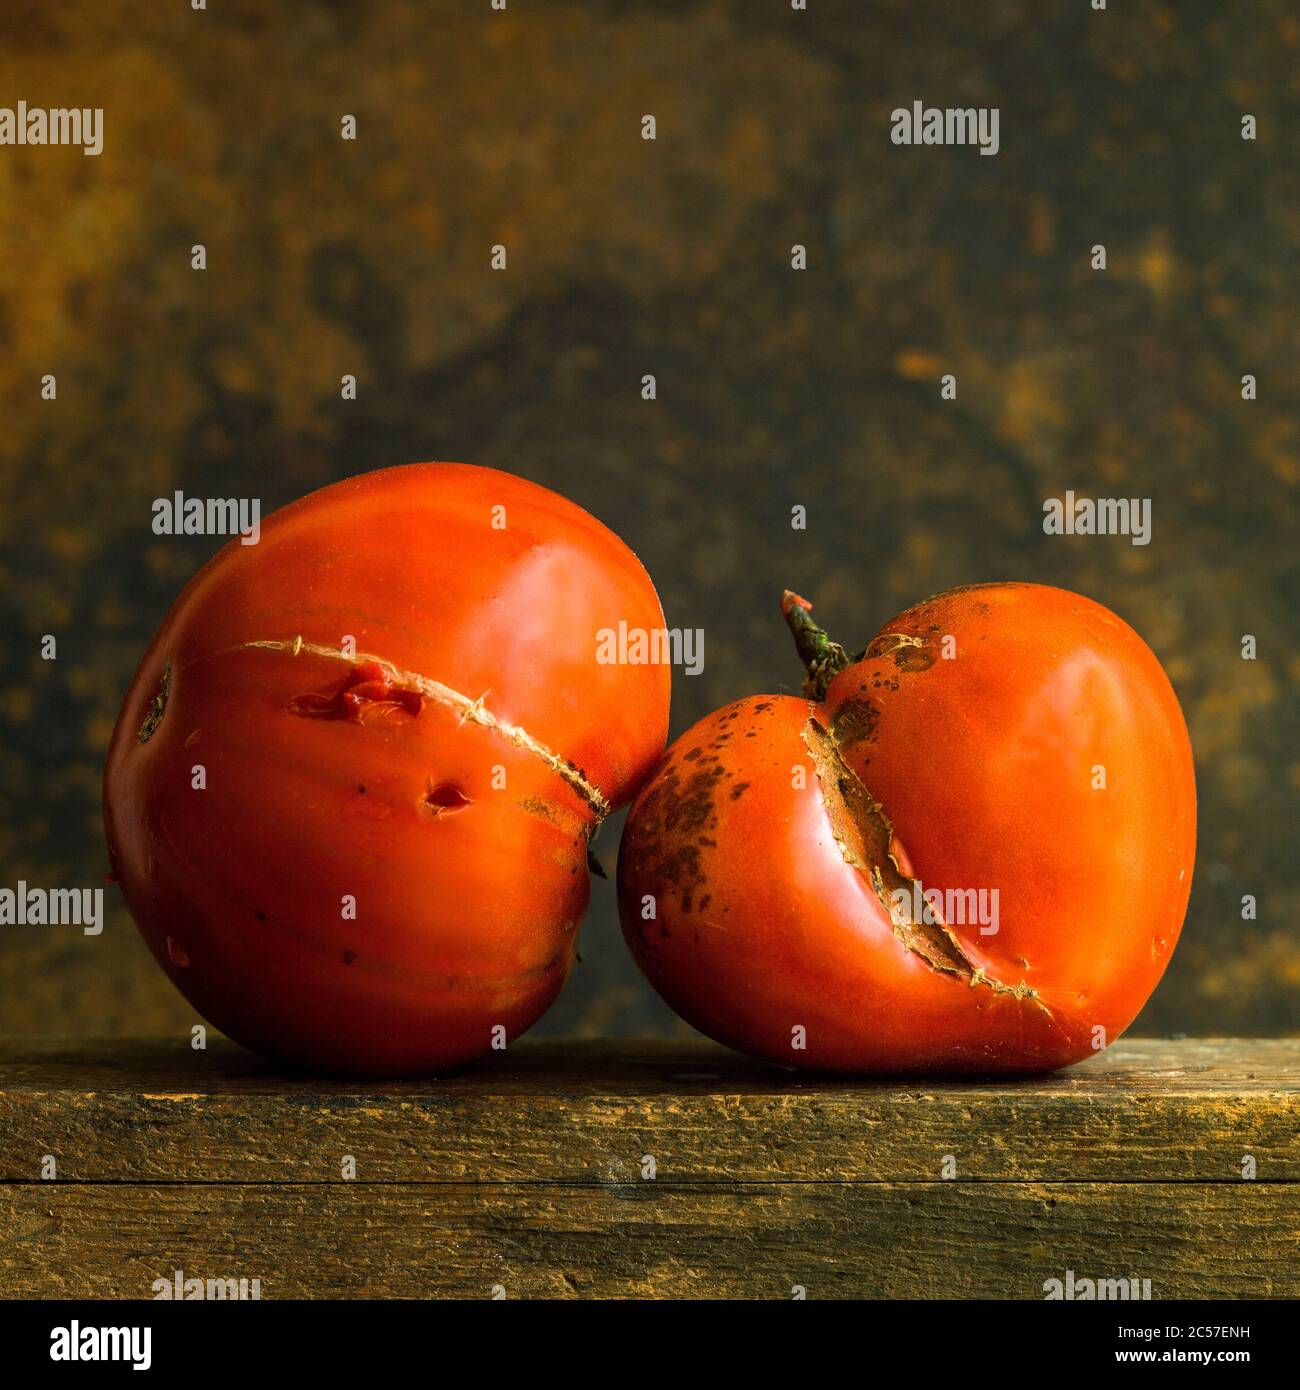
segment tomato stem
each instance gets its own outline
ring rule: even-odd
[[[806,669],[803,691],[808,698],[821,702],[825,697],[827,687],[835,674],[849,665],[854,659],[811,618],[811,603],[789,590],[785,590],[781,602],[782,613],[793,636],[798,654]]]

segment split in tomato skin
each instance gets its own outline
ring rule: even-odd
[[[1043,586],[1002,584],[951,591],[901,614],[855,660],[831,643],[791,595],[784,606],[810,671],[806,700],[771,695],[741,701],[709,715],[672,746],[632,807],[619,856],[620,913],[626,938],[648,979],[683,1018],[718,1041],[781,1064],[900,1074],[1034,1072],[1075,1063],[1120,1036],[1154,989],[1176,942],[1187,904],[1195,847],[1195,791],[1190,746],[1176,698],[1158,661],[1130,627],[1088,598]],[[997,902],[996,921],[918,915],[913,882],[945,903]]]
[[[228,545],[183,591],[146,653],[122,708],[105,771],[104,810],[112,871],[153,955],[201,1015],[246,1046],[319,1069],[361,1075],[408,1075],[458,1064],[520,1035],[552,1004],[571,968],[589,891],[586,847],[602,816],[629,799],[661,753],[667,729],[669,669],[598,663],[600,629],[664,624],[656,592],[633,553],[614,535],[567,499],[506,473],[454,463],[381,470],[322,490],[267,518],[258,546]]]

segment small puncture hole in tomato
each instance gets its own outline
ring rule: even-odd
[[[461,810],[472,803],[456,785],[444,783],[430,789],[424,799],[425,803],[433,808],[435,814],[440,815]]]

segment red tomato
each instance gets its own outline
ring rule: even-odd
[[[199,1012],[238,1042],[314,1066],[356,1073],[409,1073],[464,1061],[529,1028],[557,996],[570,970],[589,889],[586,847],[603,814],[629,799],[661,753],[667,732],[669,667],[598,662],[600,629],[664,626],[656,591],[631,550],[591,516],[554,492],[502,472],[459,464],[425,464],[379,471],[326,487],[266,520],[257,545],[228,544],[185,588],[143,657],[117,723],[105,772],[104,811],[112,867],[141,932],[164,969]]]
[[[784,608],[810,672],[803,699],[777,695],[742,700],[705,718],[672,747],[633,805],[619,856],[620,910],[625,936],[648,979],[683,1018],[722,1043],[783,1064],[891,1072],[1037,1071],[1075,1062],[1119,1037],[1154,990],[1178,938],[1190,891],[1195,845],[1195,790],[1190,744],[1176,697],[1156,657],[1133,630],[1107,609],[1077,594],[1030,584],[994,584],[950,591],[902,613],[852,660],[813,623],[802,600],[787,593]]]

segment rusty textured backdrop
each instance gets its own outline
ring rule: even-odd
[[[898,608],[948,585],[994,578],[1035,579],[1084,590],[1133,622],[1164,660],[1186,709],[1198,759],[1202,842],[1185,938],[1138,1031],[1255,1033],[1295,1029],[1300,992],[1296,724],[1297,266],[1300,262],[1300,20],[1289,0],[1244,4],[947,3],[720,0],[510,0],[505,14],[481,3],[179,3],[6,1],[0,32],[0,104],[104,106],[105,152],[0,147],[0,347],[3,657],[0,679],[0,883],[97,884],[106,865],[97,804],[105,743],[133,665],[178,588],[218,543],[153,537],[150,501],[171,493],[261,496],[264,512],[335,478],[394,462],[457,457],[514,470],[566,492],[622,533],[656,577],[671,624],[706,628],[706,673],[675,679],[673,732],[738,694],[798,685],[775,600],[789,583],[845,641],[862,641]],[[114,889],[104,936],[9,926],[0,937],[0,1032],[146,1032],[187,1027],[193,1016],[147,956]],[[576,978],[539,1031],[646,1032],[682,1029],[641,982],[618,935],[611,884],[597,882]],[[1153,499],[1154,542],[1043,536],[1042,500],[1070,489]],[[892,146],[888,112],[913,101],[1001,108],[1001,152]],[[939,400],[938,377],[958,375],[958,401]],[[342,373],[358,374],[359,400],[339,400]],[[508,272],[488,267],[495,242],[509,246]],[[339,140],[342,114],[357,115],[359,140]],[[39,399],[43,373],[58,375],[58,401]],[[43,633],[58,635],[58,661],[39,658]],[[190,270],[192,243],[208,246],[208,270]],[[644,372],[658,376],[658,401],[639,398]],[[808,246],[808,270],[790,269],[792,244]],[[808,531],[790,530],[792,505],[808,507]],[[1107,245],[1107,271],[1089,268],[1092,244]],[[1240,920],[1245,893],[1258,896],[1258,921]],[[657,116],[658,140],[640,139],[642,114]],[[1245,372],[1258,376],[1258,401],[1241,400]],[[1258,637],[1259,660],[1241,660],[1244,633]],[[1245,112],[1259,118],[1258,140],[1240,138]],[[619,824],[598,845],[612,865]]]

